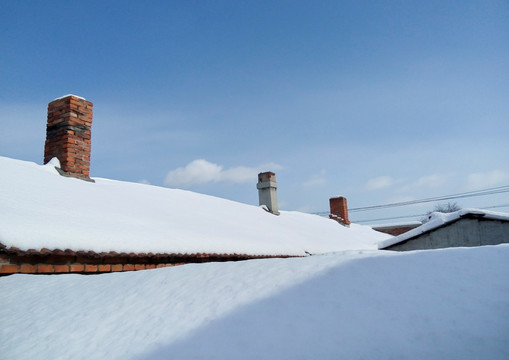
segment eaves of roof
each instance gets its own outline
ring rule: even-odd
[[[241,254],[195,253],[191,254],[171,253],[119,253],[113,251],[109,252],[79,251],[44,248],[40,250],[31,249],[27,250],[21,250],[15,247],[7,247],[0,243],[0,263],[9,264],[41,264],[64,265],[80,264],[95,265],[139,264],[152,265],[163,265],[167,266],[188,264],[193,263],[218,262],[235,261],[270,258],[287,258],[296,256],[276,255],[257,255]]]

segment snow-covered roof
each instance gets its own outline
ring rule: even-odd
[[[280,255],[295,256],[353,249],[377,249],[377,243],[390,237],[365,226],[354,224],[347,228],[336,222],[319,216],[297,212],[284,211],[278,216],[268,213],[263,208],[187,191],[99,178],[94,178],[95,183],[60,176],[55,168],[59,161],[53,161],[45,166],[0,156],[0,244],[22,250],[67,249],[78,251],[142,253],[219,254]]]
[[[470,208],[466,208],[450,213],[433,212],[430,216],[429,221],[420,226],[398,236],[384,240],[378,243],[378,248],[383,249],[393,245],[410,239],[456,221],[462,218],[475,216],[476,217],[481,217],[487,219],[509,221],[509,214],[507,213],[496,212]]]

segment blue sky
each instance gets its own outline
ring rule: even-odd
[[[313,212],[327,210],[329,196],[346,195],[351,208],[448,194],[509,184],[509,3],[505,1],[192,1],[0,1],[0,133],[0,155],[42,163],[47,103],[70,92],[94,102],[91,176],[144,182],[160,186],[178,187],[257,205],[256,174],[261,171],[275,170],[279,184],[278,193],[281,209]],[[358,220],[427,212],[433,203],[378,212],[367,212],[351,217]],[[466,208],[509,204],[508,193],[492,196],[462,199],[458,203]]]

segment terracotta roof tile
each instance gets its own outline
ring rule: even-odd
[[[117,261],[121,262],[125,261],[138,263],[143,262],[145,257],[147,263],[164,263],[181,264],[195,262],[220,261],[230,261],[250,259],[273,258],[285,258],[291,256],[259,255],[253,255],[233,253],[234,254],[202,253],[187,254],[179,253],[128,253],[124,252],[120,253],[114,251],[97,253],[98,252],[81,250],[76,251],[69,249],[64,250],[43,248],[39,250],[31,249],[24,251],[16,247],[7,247],[0,243],[0,251],[12,255],[20,257],[27,256],[37,257],[38,256],[45,258],[42,262],[47,261],[48,257],[54,260],[55,256],[60,257],[81,257],[77,260],[85,263],[87,258],[94,262],[101,260],[102,263],[107,263],[109,258],[113,261]]]

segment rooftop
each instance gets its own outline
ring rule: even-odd
[[[281,216],[274,216],[258,206],[249,205],[183,190],[98,178],[94,178],[95,183],[60,176],[55,167],[59,165],[56,159],[45,165],[0,157],[0,211],[3,215],[0,230],[0,243],[7,248],[13,247],[20,251],[48,249],[55,250],[130,253],[201,254],[244,254],[256,256],[297,256],[355,249],[377,249],[377,243],[390,237],[373,230],[367,226],[352,224],[349,228],[319,216],[297,212],[281,211]]]

